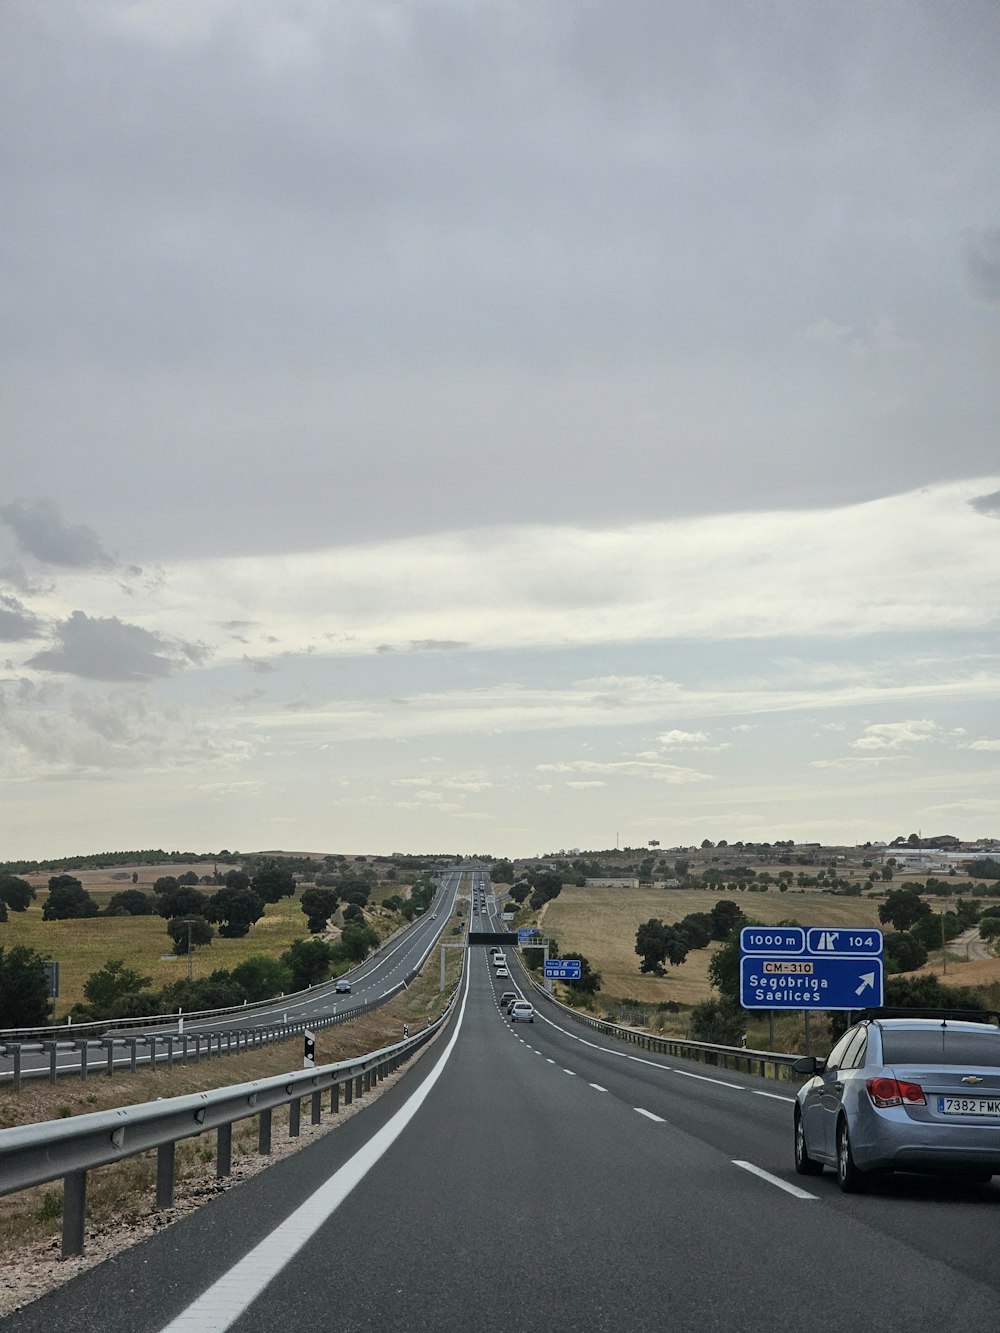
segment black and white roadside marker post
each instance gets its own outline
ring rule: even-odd
[[[304,1041],[303,1064],[303,1068],[314,1068],[316,1063],[315,1058],[315,1033],[307,1028],[304,1031]]]

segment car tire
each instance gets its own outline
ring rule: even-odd
[[[796,1172],[801,1175],[812,1176],[819,1176],[823,1170],[823,1164],[816,1161],[809,1156],[805,1140],[804,1125],[799,1107],[796,1106],[794,1118],[794,1162]]]
[[[848,1194],[864,1193],[868,1184],[866,1174],[859,1169],[854,1160],[846,1121],[840,1120],[837,1130],[837,1179],[841,1191]]]

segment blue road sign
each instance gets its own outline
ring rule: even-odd
[[[775,954],[794,956],[853,957],[883,957],[883,936],[880,930],[872,928],[818,928],[750,926],[742,928],[740,940],[741,955],[771,956]]]
[[[541,934],[538,927],[523,927],[518,929],[517,933],[518,937],[518,944],[521,945],[528,943],[535,937]]]
[[[790,1009],[851,1010],[883,1005],[884,972],[883,939],[881,931],[869,928],[753,927],[741,930],[740,1003],[744,1009]]]
[[[810,957],[804,958],[742,956],[741,961],[741,1006],[746,1009],[793,1009],[848,1010],[879,1006],[883,1003],[883,960],[879,958]]]
[[[581,960],[559,959],[545,962],[544,967],[544,975],[546,979],[577,980],[581,978]]]

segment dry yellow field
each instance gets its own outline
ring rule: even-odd
[[[578,949],[603,976],[602,999],[629,997],[649,1003],[672,1001],[691,1005],[709,997],[711,991],[706,970],[714,948],[693,951],[679,968],[670,968],[665,978],[641,975],[634,947],[637,927],[652,916],[671,924],[694,912],[708,912],[719,899],[733,899],[749,917],[765,925],[791,918],[804,925],[857,926],[878,925],[877,903],[865,898],[845,898],[814,891],[800,891],[734,894],[695,890],[665,890],[661,888],[580,888],[566,885],[556,899],[545,905],[538,917],[545,934],[555,937],[561,950]]]
[[[60,963],[60,995],[56,1003],[56,1016],[65,1015],[74,1003],[83,1001],[83,985],[89,975],[111,959],[119,958],[151,980],[152,990],[186,976],[187,957],[160,957],[170,952],[172,942],[166,932],[166,923],[160,916],[95,918],[47,922],[42,919],[43,894],[25,913],[10,912],[8,921],[0,924],[0,947],[28,946]],[[194,951],[192,973],[195,978],[205,977],[217,969],[232,969],[248,956],[259,953],[275,955],[287,949],[295,939],[308,937],[305,915],[299,907],[299,894],[265,906],[265,914],[243,939],[215,938],[211,945]],[[103,909],[111,892],[131,887],[131,883],[109,886],[87,881],[85,871],[77,876]],[[165,870],[152,874],[145,886],[141,881],[136,887],[150,891],[152,880]]]

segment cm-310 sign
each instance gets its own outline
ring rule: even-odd
[[[882,932],[869,928],[752,927],[742,929],[740,966],[741,1006],[747,1009],[791,1009],[850,1010],[882,1005],[884,968]]]

